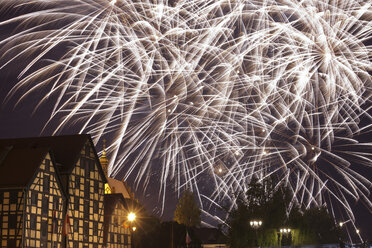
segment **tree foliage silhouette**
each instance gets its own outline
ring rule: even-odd
[[[201,221],[200,215],[201,211],[194,198],[194,195],[192,191],[186,190],[183,194],[178,203],[176,207],[176,209],[174,213],[174,219],[177,223],[186,225],[188,227],[192,227],[199,226]]]

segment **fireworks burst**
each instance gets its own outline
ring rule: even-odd
[[[21,91],[27,91],[19,101],[40,89],[50,89],[39,104],[50,98],[56,99],[50,119],[61,113],[65,116],[55,132],[77,120],[82,124],[81,132],[90,132],[97,142],[104,136],[112,138],[110,147],[111,159],[110,175],[127,178],[134,175],[137,183],[147,186],[153,174],[159,177],[160,196],[164,207],[166,186],[172,185],[178,190],[189,186],[198,196],[202,207],[207,215],[209,207],[227,201],[233,206],[235,201],[231,193],[244,190],[254,175],[262,178],[273,175],[290,185],[294,193],[293,202],[307,205],[342,205],[344,218],[355,220],[349,202],[361,199],[371,212],[372,206],[370,197],[371,181],[359,173],[359,167],[371,167],[370,143],[360,143],[356,138],[371,127],[361,124],[361,119],[371,120],[369,115],[371,78],[368,72],[372,67],[369,57],[371,46],[366,45],[372,31],[371,16],[371,3],[353,0],[339,1],[316,0],[214,1],[106,1],[102,0],[50,1],[37,0],[30,2],[8,0],[1,3],[2,10],[15,10],[22,13],[3,21],[0,25],[18,25],[16,31],[0,42],[3,69],[10,63],[30,58],[19,75],[20,80],[10,93],[10,97]]]

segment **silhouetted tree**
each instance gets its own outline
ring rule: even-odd
[[[288,187],[284,185],[276,185],[272,179],[261,181],[253,179],[244,195],[240,192],[240,196],[237,201],[237,208],[230,212],[228,223],[229,225],[229,243],[232,248],[263,246],[295,245],[312,244],[338,243],[339,234],[335,222],[332,217],[328,212],[326,208],[319,208],[301,209],[300,206],[292,205],[290,213],[287,212],[291,203],[292,195]],[[262,220],[262,226],[256,229],[252,228],[250,222],[254,220]],[[292,233],[282,234],[278,231],[284,227],[288,227],[292,229]]]
[[[194,198],[194,195],[192,191],[186,190],[183,194],[178,203],[176,207],[176,209],[174,213],[174,219],[177,223],[182,224],[183,224],[188,227],[192,227],[199,226],[201,221],[200,215],[201,211]]]

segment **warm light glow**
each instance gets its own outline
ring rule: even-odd
[[[344,223],[342,221],[341,223],[340,221],[339,226],[342,227]]]
[[[133,221],[134,221],[136,217],[135,213],[131,212],[128,214],[128,220],[132,222]]]
[[[220,167],[218,170],[219,173],[222,173],[222,169]]]
[[[360,232],[360,230],[358,229],[356,229],[356,233],[359,234]]]
[[[112,192],[112,191],[108,183],[105,183],[105,194],[111,194]]]
[[[135,231],[136,231],[136,227],[132,227],[132,230]]]

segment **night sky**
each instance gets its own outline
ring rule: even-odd
[[[55,98],[50,98],[36,109],[35,107],[43,96],[48,92],[48,87],[34,92],[28,97],[16,104],[23,94],[22,90],[18,91],[13,95],[8,94],[19,80],[17,76],[24,67],[33,57],[25,57],[23,61],[18,60],[9,64],[0,70],[0,138],[14,138],[44,136],[52,135],[56,128],[59,124],[62,116],[58,116],[49,122],[49,118],[55,102]],[[159,216],[161,212],[159,205],[159,185],[157,174],[150,181],[150,185],[145,193],[139,188],[136,195],[149,211]],[[362,236],[372,241],[372,213],[364,206],[361,201],[352,205],[357,219],[356,224],[362,231]],[[163,220],[168,220],[172,219],[177,200],[173,191],[167,197],[167,203],[162,216]],[[57,134],[75,134],[81,129],[81,123],[73,120],[69,126],[63,129]],[[4,25],[0,27],[0,41],[16,31],[14,25]],[[64,47],[59,47],[46,56],[57,60],[64,54]],[[372,172],[370,168],[365,168],[360,171],[366,178],[372,181]],[[371,142],[372,138],[371,131],[360,137],[360,141]],[[0,16],[0,21],[3,21],[16,14],[11,11],[8,11]],[[102,147],[102,142],[97,144],[96,150],[100,151]],[[133,187],[134,178],[129,178],[129,182]],[[47,61],[41,61],[36,67],[43,65]],[[369,120],[364,120],[363,125],[369,124]],[[368,199],[372,199],[370,195]]]

